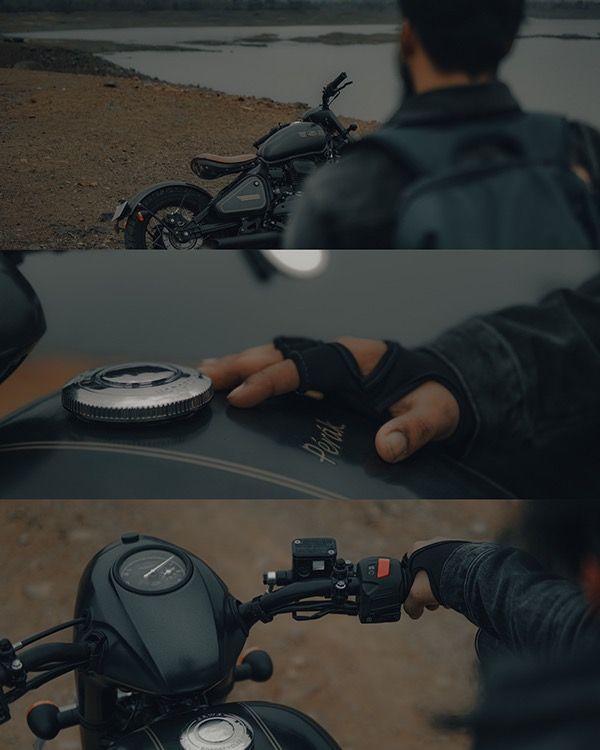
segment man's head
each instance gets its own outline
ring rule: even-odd
[[[401,43],[403,58],[409,69],[417,91],[435,87],[428,82],[436,73],[442,86],[444,79],[448,79],[448,85],[482,81],[495,76],[499,65],[511,49],[524,15],[525,0],[399,0],[403,21]]]
[[[526,545],[530,552],[560,575],[565,575],[579,580],[593,609],[600,610],[600,500],[582,500],[560,501],[536,500],[525,505],[523,528]]]

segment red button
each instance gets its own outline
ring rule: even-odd
[[[377,569],[377,578],[384,578],[390,576],[390,567],[391,563],[390,559],[379,559]]]

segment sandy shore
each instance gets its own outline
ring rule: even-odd
[[[0,67],[0,107],[3,112],[0,140],[4,165],[0,178],[0,247],[12,249],[122,247],[122,237],[115,237],[109,217],[118,201],[145,186],[167,179],[196,179],[188,168],[191,157],[203,151],[226,154],[247,153],[252,142],[276,124],[297,119],[306,108],[247,97],[232,96],[197,88],[173,85],[131,77],[66,73]],[[213,192],[218,183],[204,185]]]

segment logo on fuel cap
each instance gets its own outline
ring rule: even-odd
[[[65,409],[83,420],[110,423],[149,423],[169,421],[193,415],[209,403],[213,396],[212,381],[195,369],[166,363],[137,362],[99,368],[82,373],[67,383],[62,389],[62,404]]]
[[[253,741],[253,735],[252,730],[246,722],[236,716],[223,714],[214,714],[203,719],[197,720],[191,723],[180,736],[180,746],[186,750],[212,750],[217,747],[221,750],[246,750],[252,747]]]

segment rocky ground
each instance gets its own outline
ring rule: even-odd
[[[90,53],[34,43],[0,42],[0,108],[3,112],[0,139],[4,167],[0,175],[0,248],[122,248],[122,237],[115,237],[110,219],[117,202],[141,188],[166,179],[195,179],[188,168],[191,157],[203,151],[225,154],[248,153],[254,140],[278,123],[296,119],[307,107],[285,104],[148,80],[109,65]],[[214,192],[220,183],[203,185]]]
[[[150,503],[128,502],[80,502],[14,503],[6,501],[0,504],[0,567],[2,571],[0,635],[17,639],[71,616],[78,578],[83,567],[96,551],[126,531],[136,530],[173,541],[195,552],[213,566],[239,598],[250,598],[261,591],[261,575],[266,569],[289,567],[289,542],[295,536],[337,535],[340,552],[354,560],[372,553],[400,555],[416,540],[438,535],[477,538],[492,537],[515,512],[512,503],[443,503],[413,502],[344,504],[312,501],[307,503],[227,502],[188,502]],[[472,702],[476,680],[472,645],[475,628],[454,612],[427,613],[420,623],[404,618],[399,624],[369,627],[349,618],[331,618],[312,623],[297,623],[286,617],[254,630],[249,645],[268,649],[275,663],[275,675],[267,685],[242,684],[231,697],[238,699],[265,699],[284,703],[308,712],[331,732],[345,750],[392,748],[396,750],[466,750],[470,744],[465,737],[433,729],[432,718],[442,713],[465,710]],[[13,721],[0,728],[0,746],[5,750],[21,750],[32,745],[25,721],[26,707],[37,700],[49,699],[67,704],[73,698],[72,677],[67,677],[41,689],[13,707]],[[67,730],[49,746],[55,750],[79,750],[77,730]]]

